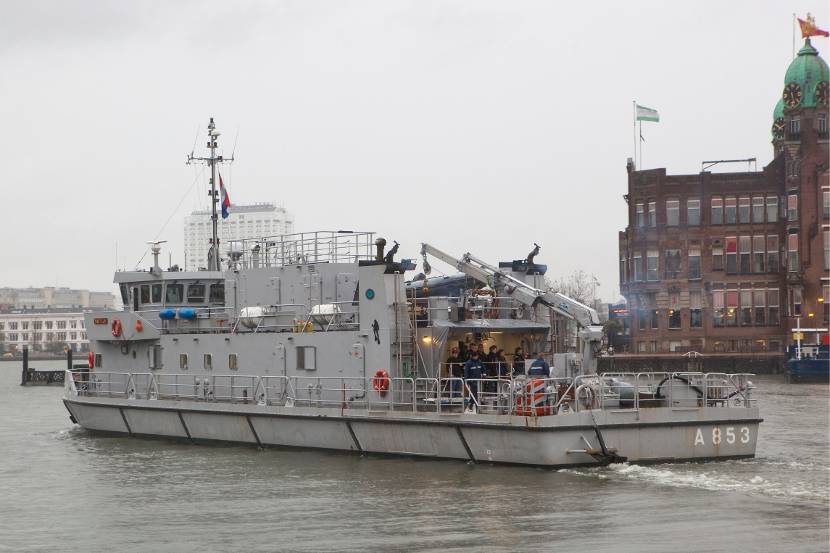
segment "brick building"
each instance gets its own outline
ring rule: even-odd
[[[814,328],[828,325],[830,302],[830,177],[828,170],[828,66],[807,39],[785,74],[783,92],[773,113],[772,141],[775,159],[761,171],[667,175],[665,169],[638,171],[629,160],[627,201],[629,216],[628,227],[619,234],[621,290],[628,301],[631,318],[631,351],[637,353],[658,353],[692,351],[774,353],[785,349],[795,326]]]

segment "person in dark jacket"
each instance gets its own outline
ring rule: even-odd
[[[528,371],[528,376],[539,376],[545,378],[550,378],[550,369],[549,365],[545,359],[543,352],[538,352],[535,359],[532,361]]]
[[[447,360],[448,371],[447,369],[446,377],[453,378],[463,378],[464,374],[464,368],[465,360],[460,353],[458,347],[453,347],[451,350],[450,356]],[[461,389],[461,382],[458,380],[452,380],[451,385],[452,395],[457,397],[460,393]]]
[[[468,402],[468,406],[473,409],[475,404],[478,400],[479,384],[479,380],[485,377],[485,368],[483,364],[480,360],[478,351],[474,350],[470,359],[464,365],[464,377],[467,382],[467,386],[470,392],[470,397]]]
[[[498,378],[498,363],[499,361],[497,351],[497,346],[493,345],[489,347],[489,351],[485,357],[484,360],[487,371],[487,376],[491,378]]]
[[[512,368],[514,376],[519,375],[525,375],[525,358],[522,347],[517,347],[514,352],[514,357],[513,364]]]

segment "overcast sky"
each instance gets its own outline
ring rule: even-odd
[[[174,262],[182,263],[183,216],[207,204],[205,174],[184,164],[199,129],[197,153],[210,115],[216,118],[225,155],[230,153],[238,130],[237,163],[223,172],[233,202],[277,201],[295,215],[297,230],[373,230],[400,242],[403,257],[417,257],[419,243],[426,240],[454,254],[469,251],[493,262],[525,257],[535,240],[543,247],[537,260],[548,264],[553,278],[582,269],[601,280],[600,295],[609,301],[618,297],[617,234],[626,225],[626,159],[633,155],[632,99],[660,111],[661,123],[645,125],[644,168],[666,167],[670,173],[697,173],[703,159],[757,157],[759,169],[771,160],[770,119],[792,52],[792,13],[812,12],[823,29],[830,26],[826,1],[591,2],[455,1],[94,2],[5,0],[0,23],[0,176],[2,185],[0,286],[56,285],[110,290],[118,245],[118,266],[133,268],[152,238],[169,239]],[[829,39],[816,38],[813,43],[826,58]]]

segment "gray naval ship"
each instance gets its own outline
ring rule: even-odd
[[[535,263],[538,246],[526,259],[491,264],[469,253],[455,257],[429,244],[421,244],[424,274],[406,282],[405,272],[414,268],[412,260],[395,260],[398,244],[386,251],[386,241],[370,232],[316,231],[219,244],[216,188],[217,132],[211,118],[207,162],[211,168],[213,238],[207,268],[193,271],[159,267],[160,243],[154,243],[152,268],[115,273],[124,309],[87,314],[90,369],[68,372],[63,401],[73,421],[89,431],[205,442],[239,442],[261,446],[297,447],[556,467],[605,464],[626,461],[642,463],[754,457],[760,418],[748,373],[596,373],[603,331],[594,309],[545,288],[545,266]],[[478,344],[512,353],[519,347],[553,363],[543,374],[527,369],[534,362],[503,357],[481,374],[461,374],[458,354],[448,363],[451,351],[473,350]],[[565,320],[578,325],[578,352],[553,353],[555,331]],[[428,278],[430,257],[452,265],[458,275]]]

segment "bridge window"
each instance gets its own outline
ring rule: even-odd
[[[224,305],[225,299],[225,288],[223,283],[210,284],[209,297],[211,304]]]
[[[146,304],[150,303],[150,285],[142,285],[140,288],[140,301],[142,304]]]
[[[179,304],[182,302],[183,292],[183,284],[167,284],[166,287],[165,304]]]
[[[153,284],[152,287],[152,303],[159,304],[162,302],[162,284]]]
[[[201,284],[191,284],[188,286],[187,299],[188,303],[200,303],[204,302],[205,294],[205,285]]]

